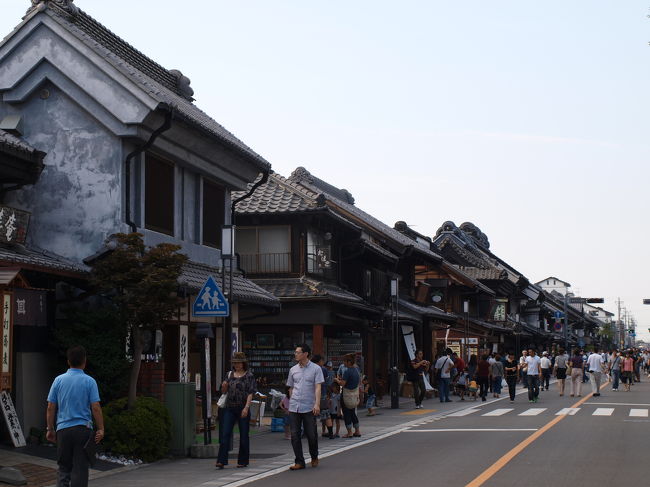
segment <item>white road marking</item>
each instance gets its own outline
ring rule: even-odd
[[[644,403],[614,403],[594,402],[588,402],[584,404],[587,405],[603,405],[624,406],[650,406],[650,404]]]
[[[486,413],[481,416],[500,416],[514,410],[514,408],[504,408],[500,409],[496,409],[487,413]]]
[[[597,408],[593,413],[592,415],[597,416],[611,416],[614,411],[614,408]]]
[[[519,414],[519,416],[534,416],[538,415],[547,409],[545,408],[531,408]]]
[[[632,417],[648,417],[648,409],[636,409],[632,408],[631,410],[630,408],[629,416]]]
[[[466,416],[473,413],[479,412],[479,410],[477,409],[466,409],[464,410],[458,411],[454,413],[448,414],[447,417],[461,417]]]
[[[555,414],[558,415],[574,415],[582,408],[563,408],[557,413]]]
[[[516,429],[518,428],[510,429],[486,428],[470,428],[468,429],[453,428],[449,429],[435,429],[413,430],[405,430],[404,433],[422,433],[445,432],[533,432],[538,430],[536,429]]]

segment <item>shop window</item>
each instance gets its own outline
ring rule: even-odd
[[[219,248],[221,248],[221,234],[224,223],[225,209],[225,192],[223,188],[209,181],[204,179],[203,184],[202,213],[202,241],[203,245]]]
[[[174,165],[147,153],[145,163],[145,228],[170,235],[174,235]]]
[[[240,266],[247,272],[261,274],[286,273],[290,271],[291,249],[290,239],[291,235],[290,226],[270,226],[266,227],[252,227],[236,228],[236,250],[240,258]]]

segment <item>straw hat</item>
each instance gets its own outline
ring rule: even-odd
[[[241,352],[236,352],[231,359],[231,363],[241,362],[242,363],[247,363],[248,361],[247,357],[246,357],[245,353]]]

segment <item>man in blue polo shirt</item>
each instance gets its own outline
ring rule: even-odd
[[[304,343],[295,348],[295,359],[298,363],[290,369],[287,381],[287,385],[290,389],[289,415],[291,432],[291,441],[295,456],[295,463],[289,470],[299,470],[305,468],[305,460],[303,454],[301,438],[301,430],[303,430],[308,441],[312,467],[317,467],[319,463],[318,454],[318,443],[316,419],[320,414],[321,389],[324,379],[321,367],[310,360],[310,347]]]
[[[104,423],[96,381],[84,372],[86,364],[86,351],[82,346],[75,346],[66,351],[69,368],[67,372],[55,378],[47,398],[47,432],[46,437],[49,441],[57,443],[57,462],[59,467],[57,487],[87,487],[89,465],[87,455],[84,447],[93,434],[93,417],[97,428],[93,438],[96,444],[104,438]]]

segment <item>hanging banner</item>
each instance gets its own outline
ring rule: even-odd
[[[205,349],[204,351],[205,355],[206,366],[205,370],[206,392],[206,419],[211,418],[212,416],[212,398],[211,371],[210,348],[210,339],[204,339]]]
[[[184,383],[189,382],[188,363],[188,325],[180,325],[179,328],[179,382]]]
[[[2,364],[1,373],[0,390],[6,390],[11,389],[11,375],[12,347],[12,294],[3,294],[3,305],[2,328]]]
[[[405,344],[409,355],[410,360],[415,359],[415,354],[417,349],[415,343],[413,327],[409,325],[401,325],[403,335]]]

